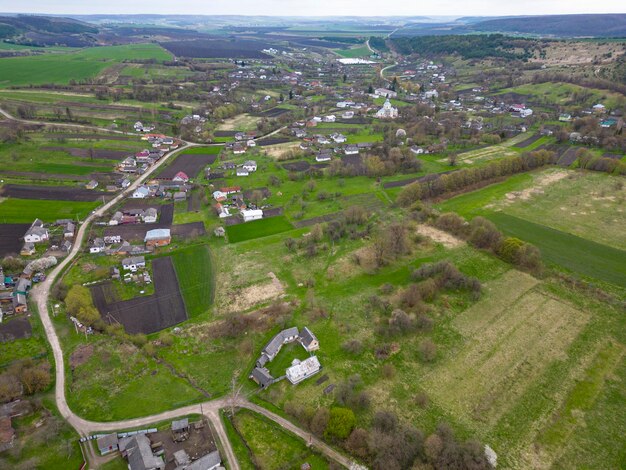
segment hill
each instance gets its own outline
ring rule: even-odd
[[[0,16],[0,39],[18,44],[41,46],[50,45],[62,45],[76,47],[91,45],[94,41],[91,35],[97,34],[99,30],[92,25],[70,18],[35,16],[24,16],[15,17],[5,16]]]
[[[517,17],[495,19],[477,22],[470,26],[473,30],[483,32],[493,32],[520,33],[566,37],[626,37],[626,14],[582,14],[580,15],[560,15]]]

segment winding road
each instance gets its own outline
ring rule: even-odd
[[[37,307],[45,333],[53,354],[55,365],[55,401],[60,414],[77,432],[82,438],[94,434],[148,426],[155,423],[174,419],[191,414],[203,414],[212,424],[223,449],[229,469],[236,470],[240,468],[219,413],[220,410],[232,406],[249,409],[265,416],[275,422],[280,426],[303,439],[308,445],[314,447],[327,457],[349,469],[354,465],[352,461],[309,433],[282,417],[241,397],[224,397],[144,417],[112,422],[96,422],[83,419],[71,410],[66,399],[66,390],[65,359],[61,344],[51,319],[49,307],[51,290],[56,280],[80,252],[90,224],[94,219],[102,216],[110,208],[119,202],[149,178],[158,169],[174,156],[186,149],[200,144],[184,142],[182,146],[164,156],[128,187],[111,200],[94,211],[80,224],[72,248],[68,254],[48,275],[46,279],[31,290],[30,297]],[[55,124],[54,126],[122,133],[124,132],[80,124]],[[96,468],[105,461],[94,453],[93,446],[87,445],[87,455],[90,459],[90,468]],[[52,125],[50,123],[17,119],[0,108],[0,113],[7,119],[30,124]],[[279,132],[281,128],[259,138],[269,137]]]

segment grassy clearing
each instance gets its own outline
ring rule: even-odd
[[[253,455],[253,459],[256,467],[269,470],[287,468],[299,468],[303,464],[308,462],[314,469],[328,469],[328,463],[325,459],[308,448],[302,440],[281,428],[274,423],[261,416],[247,410],[239,410],[233,418],[233,425],[247,445]]]
[[[97,202],[85,202],[42,200],[31,200],[10,198],[0,202],[0,219],[1,223],[31,223],[35,218],[39,218],[45,222],[52,222],[58,219],[68,218],[71,219],[83,219],[94,209],[101,203]]]
[[[185,380],[173,376],[168,369],[132,346],[118,343],[110,339],[99,338],[93,341],[94,353],[86,362],[74,368],[71,372],[71,380],[67,396],[71,408],[82,417],[97,421],[108,421],[143,416],[183,406],[202,398],[201,394],[189,386]]]
[[[539,224],[503,213],[489,213],[485,215],[496,224],[505,234],[517,237],[538,247],[541,251],[544,260],[562,267],[569,271],[608,282],[617,286],[626,287],[626,251],[621,250],[597,243]]]
[[[176,252],[172,257],[174,265],[188,315],[192,317],[207,311],[212,303],[214,294],[214,283],[211,256],[208,246],[199,245]]]
[[[221,131],[247,131],[256,130],[257,123],[259,122],[261,118],[244,113],[225,120],[217,126],[216,130]]]
[[[363,57],[370,56],[372,53],[366,45],[361,46],[347,49],[335,49],[334,52],[341,56],[345,58],[358,58]]]
[[[226,227],[226,231],[230,242],[235,243],[268,236],[288,231],[294,228],[285,216],[278,216]]]

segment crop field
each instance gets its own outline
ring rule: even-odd
[[[263,417],[247,410],[239,410],[232,419],[232,423],[238,434],[245,443],[255,467],[270,470],[277,470],[285,468],[299,468],[303,463],[308,463],[315,469],[328,469],[328,462],[322,457],[312,451],[302,440]]]
[[[261,118],[257,116],[251,116],[250,114],[244,113],[225,120],[216,127],[217,131],[247,131],[256,130],[257,123],[259,122]]]
[[[32,219],[29,223],[17,224],[7,224],[2,221],[2,216],[0,216],[0,257],[3,257],[9,254],[18,254],[22,245],[21,239],[30,226]]]
[[[361,46],[353,48],[345,49],[337,49],[333,51],[344,58],[358,58],[368,56],[372,54],[372,53],[366,45]]]
[[[82,220],[101,203],[97,202],[79,202],[48,200],[38,200],[9,198],[11,199],[0,200],[0,224],[19,224],[32,223],[36,217],[46,222],[53,222],[59,219],[67,219]]]
[[[96,76],[110,65],[125,60],[142,59],[170,60],[170,55],[156,44],[138,44],[132,45],[97,47],[83,49],[62,54],[4,58],[0,59],[0,67],[3,71],[0,87],[27,85],[39,85],[49,83],[67,84],[71,80],[79,81]]]
[[[293,229],[292,225],[285,216],[277,216],[243,223],[226,227],[228,239],[231,243],[235,243],[268,236],[288,231]]]
[[[205,166],[212,164],[217,158],[217,153],[219,153],[219,147],[205,149],[207,153],[189,153],[185,152],[178,155],[175,160],[162,170],[159,173],[157,177],[161,179],[171,179],[179,172],[184,172],[190,178],[195,178]],[[212,151],[213,148],[217,148],[217,151]]]
[[[183,297],[187,313],[191,317],[207,312],[213,301],[215,290],[215,283],[210,250],[208,246],[200,245],[173,253],[172,258],[176,273]]]
[[[112,297],[109,286],[100,284],[92,288],[92,294],[95,304],[104,320],[110,323],[121,323],[129,334],[141,333],[146,334],[153,333],[185,321],[188,317],[174,266],[170,257],[153,259],[153,270],[154,294],[150,296],[145,296],[123,301],[115,301]]]
[[[27,185],[7,184],[0,188],[0,197],[5,197],[21,199],[52,200],[61,200],[79,202],[88,202],[101,201],[103,196],[110,197],[110,195],[103,192],[68,186],[49,186]]]
[[[483,163],[491,160],[518,155],[518,152],[504,145],[494,145],[482,149],[474,150],[468,152],[460,153],[457,158],[457,162],[465,164]],[[448,160],[442,158],[442,162]]]
[[[267,43],[254,40],[234,39],[236,40],[208,39],[197,39],[188,41],[174,41],[161,43],[162,46],[176,56],[182,57],[201,58],[251,58],[262,59],[272,57],[262,52],[262,49],[270,47]]]

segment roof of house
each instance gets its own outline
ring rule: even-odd
[[[161,228],[159,229],[155,229],[147,231],[145,236],[144,241],[153,240],[155,240],[167,238],[171,238],[171,234],[170,229],[165,229]]]
[[[217,466],[221,463],[221,457],[218,450],[216,450],[208,454],[195,461],[186,467],[186,470],[202,470],[211,469]]]
[[[283,330],[274,336],[267,344],[262,351],[266,353],[270,356],[273,356],[278,353],[278,352],[284,343],[285,339],[291,337],[297,337],[299,333],[297,327],[293,327]]]
[[[144,470],[163,466],[163,460],[159,457],[153,455],[149,439],[145,434],[138,434],[133,436],[126,446],[127,456],[130,470]]]
[[[140,264],[145,263],[145,257],[143,256],[137,256],[133,257],[125,258],[122,260],[122,264],[125,265],[136,264]]]
[[[147,209],[146,209],[143,215],[146,217],[150,216],[155,217],[157,216],[157,212],[156,208],[149,208]]]
[[[265,386],[269,385],[273,382],[273,378],[269,372],[269,370],[263,367],[262,368],[256,367],[251,371],[251,377],[257,381],[261,386]]]
[[[317,339],[313,332],[306,327],[304,327],[300,332],[300,339],[303,345],[306,346],[310,345],[312,342],[317,341]]]
[[[117,448],[118,444],[118,438],[116,433],[110,433],[102,436],[97,439],[97,444],[100,451],[104,451],[109,450],[110,447]]]
[[[176,420],[172,421],[171,426],[171,430],[174,431],[182,431],[188,428],[189,426],[189,422],[188,418],[182,418],[184,419]]]

